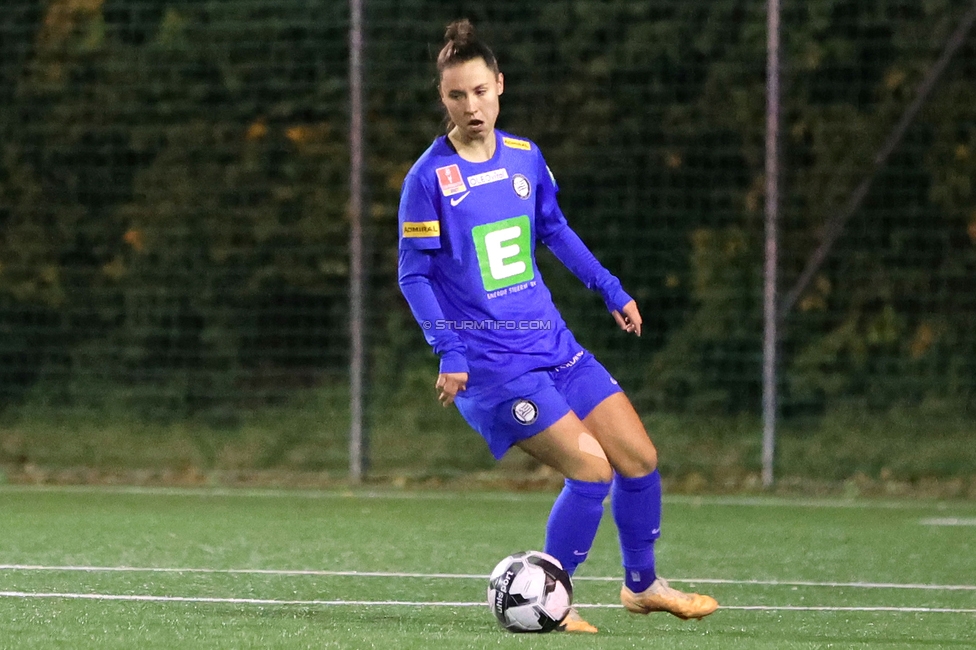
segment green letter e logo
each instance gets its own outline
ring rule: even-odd
[[[510,286],[533,279],[534,273],[531,257],[531,237],[529,216],[520,216],[472,228],[472,233],[485,290],[492,291]]]

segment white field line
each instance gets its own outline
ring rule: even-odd
[[[919,521],[921,525],[932,526],[955,526],[972,527],[976,526],[976,518],[930,518]]]
[[[224,569],[202,568],[81,566],[60,566],[10,564],[0,564],[0,572],[23,572],[154,573],[293,576],[332,577],[401,578],[467,580],[487,580],[489,576],[478,574],[456,574],[446,573],[338,571],[306,569],[288,570],[266,569]],[[700,578],[668,578],[669,582],[688,584],[726,584],[730,585],[841,588],[958,591],[976,591],[976,585],[953,585],[863,582],[829,582],[762,580],[743,580]],[[616,577],[576,576],[573,581],[619,582],[622,578]]]
[[[236,598],[101,594],[81,593],[38,593],[14,591],[0,591],[0,598],[33,599],[54,599],[108,601],[258,605],[281,606],[362,606],[415,607],[487,607],[485,602],[405,601],[310,600],[289,600]],[[722,610],[761,611],[791,611],[937,613],[976,614],[976,609],[909,607],[884,607],[778,606],[721,606]],[[577,604],[581,608],[620,608],[618,603]]]
[[[113,494],[146,496],[336,499],[442,500],[501,501],[512,502],[551,501],[557,492],[509,492],[485,490],[457,491],[440,491],[381,489],[312,489],[266,488],[176,487],[73,485],[0,485],[0,493],[52,493]],[[665,503],[708,506],[785,507],[879,509],[914,509],[942,511],[956,507],[972,510],[968,503],[925,500],[877,500],[866,498],[799,498],[768,496],[732,496],[664,495]]]
[[[0,485],[0,493],[35,493],[96,494],[161,497],[187,497],[280,498],[293,498],[319,500],[344,499],[374,499],[430,501],[467,499],[475,501],[502,501],[507,502],[552,501],[558,492],[511,492],[484,490],[452,491],[341,489],[250,488],[133,486],[91,485]]]
[[[860,607],[855,606],[847,607],[821,606],[720,606],[720,609],[729,610],[752,611],[813,611],[836,612],[886,612],[909,613],[947,613],[976,614],[976,609],[955,608],[919,607],[866,606]]]

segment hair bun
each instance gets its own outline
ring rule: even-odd
[[[465,18],[453,22],[448,25],[445,34],[445,42],[453,42],[456,47],[460,48],[468,45],[476,40],[474,27],[470,20]]]
[[[470,20],[465,18],[451,22],[447,27],[445,34],[445,43],[437,56],[438,84],[445,69],[480,58],[495,75],[499,75],[498,64],[494,54],[488,46],[480,40]]]

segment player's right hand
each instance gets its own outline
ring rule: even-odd
[[[642,319],[635,300],[631,300],[618,311],[613,311],[612,314],[620,329],[629,333],[634,333],[640,338],[641,332]]]
[[[462,372],[456,373],[443,373],[439,374],[435,387],[439,392],[438,398],[442,405],[446,407],[453,403],[456,395],[460,391],[466,390],[466,384],[468,380],[468,373]]]

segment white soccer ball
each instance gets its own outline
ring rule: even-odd
[[[567,614],[571,606],[573,591],[571,578],[556,558],[538,551],[526,551],[513,554],[500,561],[491,573],[487,593],[488,605],[501,626],[510,632],[549,632],[555,629]]]

